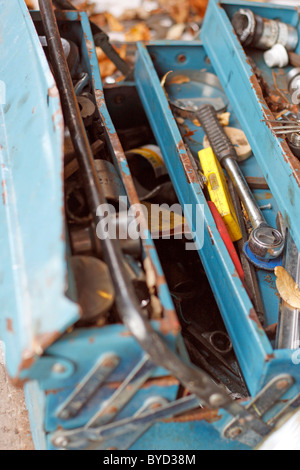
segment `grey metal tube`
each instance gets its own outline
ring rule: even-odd
[[[230,158],[225,158],[223,161],[223,165],[227,172],[242,202],[249,217],[251,224],[254,229],[259,227],[262,224],[266,224],[265,218],[263,216],[258,206],[253,194],[250,190],[245,178],[242,173],[237,161]]]
[[[279,315],[276,345],[276,349],[284,349],[295,350],[300,348],[300,310],[292,308],[285,302],[281,299],[279,310]],[[284,266],[297,284],[300,284],[300,254],[293,240],[289,231],[287,233],[286,251],[284,258]]]

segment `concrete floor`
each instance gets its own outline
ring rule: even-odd
[[[0,450],[33,450],[34,448],[31,436],[28,416],[23,390],[17,389],[11,385],[6,373],[4,363],[4,357],[0,340]]]

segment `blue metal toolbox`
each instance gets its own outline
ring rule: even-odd
[[[79,303],[74,267],[75,233],[79,223],[72,209],[82,203],[82,193],[65,181],[67,170],[84,178],[83,167],[73,169],[74,157],[66,164],[66,139],[72,132],[65,102],[55,70],[50,43],[43,49],[46,27],[44,11],[28,13],[23,0],[0,1],[2,40],[0,44],[0,83],[5,83],[5,100],[0,101],[0,146],[2,189],[0,240],[2,261],[0,295],[2,308],[0,314],[1,337],[5,343],[8,373],[17,385],[24,384],[35,445],[37,449],[161,450],[252,449],[264,442],[284,420],[297,412],[300,405],[300,372],[297,350],[276,348],[275,332],[281,300],[277,291],[274,270],[247,263],[261,300],[252,296],[222,235],[219,224],[212,211],[198,155],[204,146],[204,127],[189,114],[174,112],[173,92],[178,106],[200,98],[201,90],[220,79],[215,95],[207,94],[205,100],[223,103],[232,128],[244,130],[252,151],[239,166],[250,185],[258,205],[268,207],[264,212],[266,223],[275,228],[279,211],[296,246],[300,250],[299,210],[297,204],[299,161],[291,152],[284,138],[278,138],[268,121],[274,117],[264,99],[260,86],[230,21],[239,8],[246,7],[265,18],[278,19],[298,28],[299,16],[294,9],[240,2],[210,0],[200,41],[138,43],[134,69],[125,80],[104,88],[101,79],[95,44],[99,39],[85,13],[73,10],[57,10],[55,16],[61,37],[78,50],[76,66],[81,72],[79,79],[73,77],[74,93],[93,104],[94,129],[85,115],[83,120],[99,166],[104,150],[109,157],[110,173],[99,172],[102,185],[113,182],[135,212],[142,234],[138,242],[125,248],[126,277],[134,280],[142,291],[144,309],[139,317],[136,305],[123,311],[110,304],[108,315],[97,322],[85,322]],[[132,149],[127,140],[132,128],[141,128],[140,134],[160,148],[167,172],[159,185],[167,185],[165,200],[174,199],[182,209],[189,237],[179,242],[174,234],[165,240],[153,233],[143,212],[141,192],[131,160]],[[215,354],[220,363],[209,363],[208,355],[201,352],[214,332],[228,337],[231,349]],[[172,281],[183,264],[191,270],[185,274],[193,284],[192,298],[172,288]],[[96,292],[106,300],[115,295],[116,305],[128,287],[125,282],[109,294],[100,287]],[[252,59],[265,74],[266,81],[274,78],[263,62],[261,53],[254,49]],[[96,243],[90,250],[109,266],[105,255]],[[85,213],[80,213],[86,235],[88,224],[97,231]],[[187,319],[183,305],[188,305],[192,313]],[[111,279],[119,268],[110,269]],[[78,236],[76,246],[83,248]]]

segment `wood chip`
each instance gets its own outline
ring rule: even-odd
[[[190,9],[190,5],[189,0],[160,0],[160,3],[171,16],[177,24],[178,23],[185,23],[188,21]]]
[[[147,25],[143,22],[140,22],[135,25],[130,31],[125,34],[125,38],[127,42],[150,41],[151,37],[151,32]]]
[[[187,76],[183,75],[178,75],[174,77],[169,79],[168,81],[168,85],[173,85],[178,84],[178,85],[186,83],[188,83],[192,80]]]
[[[161,85],[164,89],[165,88],[166,80],[167,82],[167,77],[172,73],[174,72],[172,71],[168,71],[170,72],[167,72],[164,76],[161,81]]]
[[[219,114],[218,117],[220,122],[223,127],[229,126],[230,118],[231,114],[228,112],[224,112],[226,113]]]
[[[124,27],[122,23],[110,13],[106,12],[105,15],[106,20],[108,25],[110,29],[110,31],[117,32],[122,32],[124,31]]]
[[[233,144],[238,155],[239,161],[243,161],[249,158],[252,154],[252,150],[244,132],[240,129],[229,127],[224,127],[225,132]],[[204,149],[210,147],[210,143],[206,135],[203,142]]]
[[[300,291],[299,286],[295,282],[288,272],[282,267],[275,267],[275,274],[277,278],[276,283],[277,288],[279,293],[281,297],[287,304],[296,309],[300,309]]]
[[[117,68],[116,67],[107,57],[104,53],[100,47],[96,47],[96,51],[100,69],[102,79],[104,79],[112,75],[116,72]],[[125,44],[119,49],[116,48],[122,58],[126,60],[126,53],[127,49]]]
[[[189,0],[190,5],[191,7],[199,16],[203,18],[205,14],[208,3],[208,0]]]

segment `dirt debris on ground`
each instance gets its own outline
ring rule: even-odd
[[[34,450],[33,440],[32,442],[28,413],[26,407],[24,393],[22,389],[17,389],[11,384],[7,375],[4,363],[4,354],[0,343],[0,426],[0,450]]]

